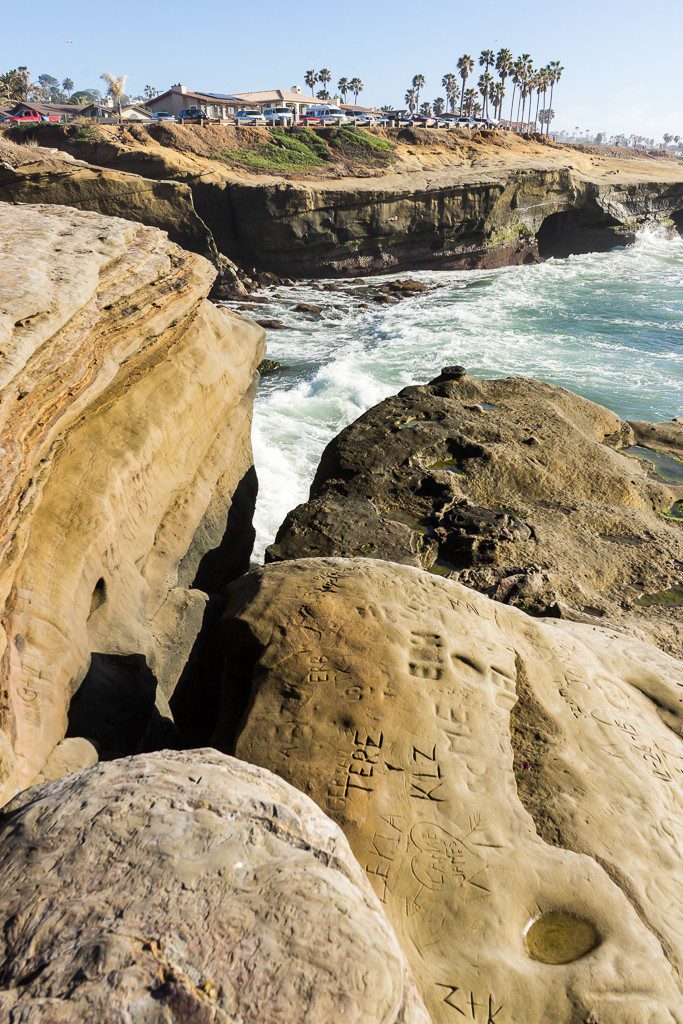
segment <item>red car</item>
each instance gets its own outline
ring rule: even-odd
[[[36,110],[27,109],[16,114],[6,116],[5,123],[11,124],[20,123],[33,123],[56,122],[60,122],[62,119],[61,115],[55,114],[43,114]]]

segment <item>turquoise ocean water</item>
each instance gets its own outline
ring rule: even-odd
[[[461,363],[475,376],[526,375],[557,383],[610,408],[626,419],[660,420],[683,414],[683,239],[667,240],[645,231],[632,246],[607,253],[578,256],[531,266],[492,271],[425,272],[411,275],[437,289],[394,305],[365,307],[342,292],[317,291],[304,285],[279,289],[263,314],[283,320],[288,329],[268,332],[268,356],[283,362],[287,369],[262,380],[255,407],[254,448],[260,491],[256,514],[257,541],[254,556],[259,560],[287,512],[306,497],[323,448],[335,434],[369,407],[408,384],[428,381],[446,364]],[[309,321],[291,310],[301,300],[325,307],[321,320]]]

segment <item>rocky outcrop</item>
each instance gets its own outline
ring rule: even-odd
[[[634,444],[633,430],[614,413],[555,386],[527,379],[473,380],[455,366],[427,386],[410,387],[367,412],[327,446],[312,486],[310,500],[289,513],[267,553],[267,561],[324,555],[364,556],[415,565],[454,578],[495,598],[533,612],[609,622],[680,653],[682,595],[677,596],[683,569],[683,531],[671,511],[683,494],[680,463]]]
[[[166,231],[170,239],[185,248],[203,255],[218,265],[220,257],[211,232],[195,210],[192,192],[188,185],[180,181],[154,180],[113,168],[97,167],[76,159],[68,153],[42,148],[36,145],[17,145],[0,139],[0,201],[33,204],[44,203],[62,205],[119,217]]]
[[[211,577],[218,587],[247,568],[253,535],[248,515],[242,514],[245,488],[254,488],[250,435],[254,373],[264,351],[263,332],[253,324],[217,308],[205,299],[216,272],[206,259],[181,251],[156,229],[61,207],[0,204],[0,662],[0,802],[32,782],[67,732],[70,699],[88,673],[89,686],[111,695],[111,675],[90,664],[91,654],[142,661],[153,682],[138,694],[140,707],[167,717],[167,701],[191,651],[203,614],[207,594],[193,587],[198,576]]]
[[[683,673],[681,663],[654,647],[584,624],[539,620],[415,568],[362,559],[310,559],[265,567],[232,585],[223,636],[225,659],[223,706],[213,743],[273,770],[307,794],[341,825],[393,924],[434,1024],[448,1024],[461,1017],[483,1022],[639,1024],[680,1019],[681,922],[680,817],[683,801]]]
[[[532,138],[522,140],[509,133],[482,133],[472,140],[459,133],[390,130],[368,138],[395,148],[391,170],[369,165],[330,182],[322,166],[323,180],[297,180],[292,174],[278,177],[279,162],[255,178],[248,156],[261,158],[264,139],[255,135],[256,150],[247,153],[242,165],[231,162],[239,145],[232,128],[191,129],[173,125],[122,129],[118,134],[92,129],[83,136],[63,126],[45,126],[34,137],[87,158],[96,166],[131,172],[132,190],[159,179],[167,189],[189,187],[193,208],[209,228],[221,253],[244,267],[256,267],[287,276],[331,276],[379,273],[402,268],[489,268],[532,262],[547,257],[606,250],[629,242],[643,223],[668,224],[673,231],[683,223],[683,181],[679,164],[662,160],[610,160]],[[325,151],[329,132],[323,131],[319,141]],[[303,178],[317,171],[302,166]]]
[[[31,791],[6,807],[0,825],[0,1016],[5,1020],[123,1024],[145,1020],[146,1024],[226,1024],[237,1020],[244,1024],[429,1024],[397,940],[340,830],[305,796],[268,772],[210,751],[140,756],[106,764]]]
[[[236,182],[229,187],[236,249],[229,255],[285,275],[346,275],[388,272],[397,268],[490,268],[532,262],[541,258],[607,250],[633,240],[637,227],[647,222],[668,221],[676,210],[683,209],[683,183],[598,184],[568,170],[534,169],[479,175],[417,175],[389,183],[379,179],[340,184]]]

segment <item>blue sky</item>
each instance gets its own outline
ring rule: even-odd
[[[400,103],[414,73],[423,73],[427,78],[426,99],[442,95],[441,78],[464,52],[477,56],[482,48],[507,46],[516,54],[527,50],[539,65],[558,58],[566,69],[555,98],[556,128],[635,132],[660,137],[662,133],[683,134],[683,3],[664,0],[576,0],[572,5],[532,0],[496,0],[487,4],[435,1],[422,5],[400,0],[350,0],[334,4],[297,0],[291,5],[264,0],[257,4],[207,1],[193,5],[169,0],[163,5],[122,1],[112,6],[74,0],[67,4],[34,0],[31,6],[31,30],[10,31],[7,18],[0,42],[0,71],[25,63],[35,79],[42,72],[73,79],[77,87],[98,86],[101,71],[129,74],[129,93],[139,93],[147,83],[162,89],[179,80],[194,88],[228,92],[302,84],[305,69],[328,66],[335,78],[358,75],[366,85],[360,100],[369,104]]]

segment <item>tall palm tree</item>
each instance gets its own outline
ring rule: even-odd
[[[487,72],[486,72],[480,76],[477,84],[483,100],[483,106],[484,116],[487,116],[488,108],[488,101],[489,91],[492,81],[492,76]]]
[[[329,99],[329,93],[327,87],[332,78],[332,75],[328,68],[323,68],[318,73],[318,81],[322,84],[323,88],[321,91],[323,95],[318,97],[324,99]]]
[[[109,73],[105,72],[99,77],[108,85],[107,95],[111,96],[117,107],[119,125],[122,123],[121,106],[127,79],[127,75],[122,75],[117,78]]]
[[[359,77],[355,77],[350,80],[349,85],[349,89],[353,92],[354,96],[354,102],[357,103],[358,101],[358,95],[362,92],[364,88],[364,84]]]
[[[489,68],[495,63],[495,55],[492,49],[485,49],[487,50],[482,50],[479,59],[479,65],[484,68],[484,74],[482,77],[488,76],[490,82]],[[488,95],[489,87],[487,82],[486,87],[486,93],[484,97],[484,105],[483,103],[484,116],[486,116],[488,112]]]
[[[532,68],[531,59],[530,54],[522,54],[517,62],[518,74],[519,99],[518,106],[518,116],[517,120],[523,123],[524,117],[523,118],[525,104],[528,93],[528,83]]]
[[[550,108],[552,108],[554,87],[560,80],[564,69],[559,61],[553,61],[548,66],[550,78]],[[546,134],[549,130],[550,118],[547,122]]]
[[[505,83],[512,71],[513,60],[511,51],[505,48],[501,48],[496,55],[495,67],[498,72],[499,77],[502,87],[502,94],[505,95]],[[502,98],[501,100],[501,107],[498,113],[499,119],[502,115]]]
[[[452,114],[455,110],[455,104],[457,100],[459,92],[456,76],[452,73],[446,73],[442,79],[442,86],[446,92],[446,97]]]
[[[339,93],[346,103],[347,94],[350,87],[350,83],[347,77],[343,77],[338,80],[337,88]]]
[[[74,88],[74,82],[68,77],[63,80],[62,84],[62,88],[65,93],[69,96],[73,92]]]
[[[512,63],[511,70],[511,75],[513,83],[513,87],[511,99],[510,114],[510,122],[514,122],[514,110],[515,94],[521,83],[522,63],[520,57]]]
[[[436,97],[434,100],[432,105],[435,116],[440,116],[444,112],[445,104],[443,97]]]
[[[318,81],[318,76],[316,70],[308,70],[305,74],[304,79],[306,84],[311,91],[312,92],[315,86]]]
[[[411,114],[412,114],[415,108],[416,102],[416,94],[414,89],[409,88],[406,93],[404,99],[408,107]]]
[[[413,77],[412,82],[412,86],[415,91],[416,95],[416,105],[419,106],[419,98],[421,89],[425,87],[425,78],[423,74],[418,74]]]
[[[467,78],[474,68],[474,61],[470,55],[465,54],[457,61],[457,68],[462,82],[462,86],[460,110],[460,115],[462,116],[465,89]]]

